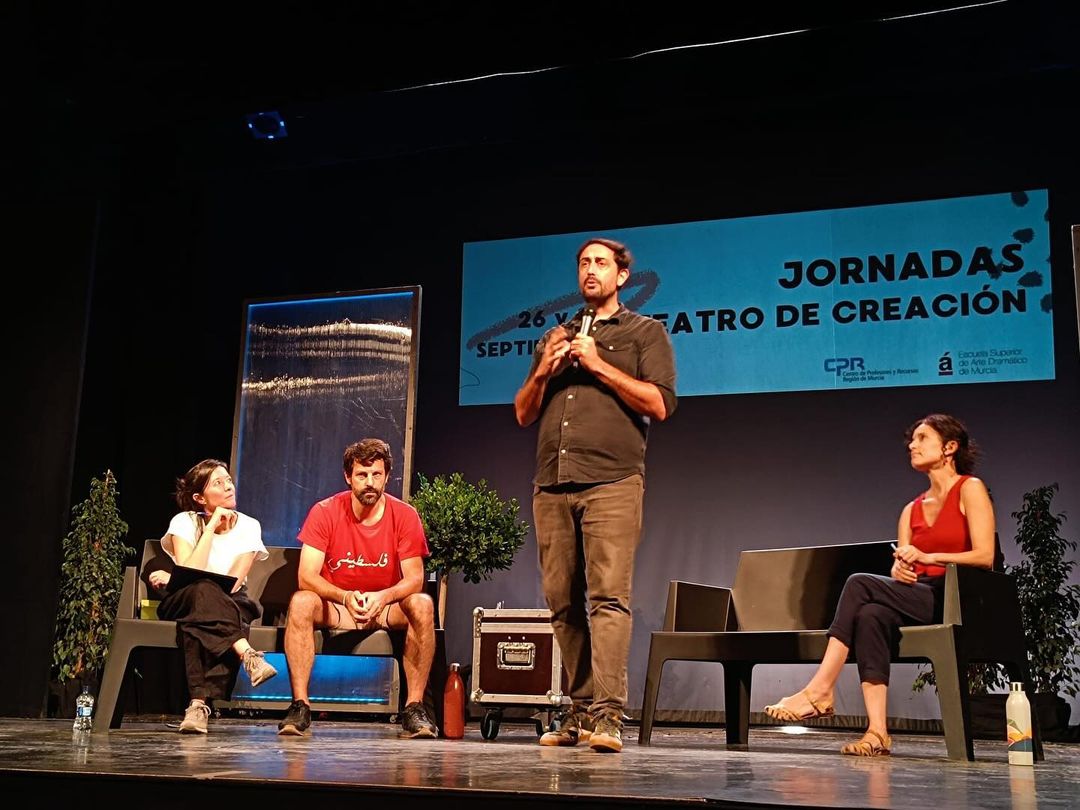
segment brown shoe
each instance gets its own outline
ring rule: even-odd
[[[568,709],[562,713],[558,729],[544,733],[539,740],[539,744],[545,746],[563,746],[570,747],[589,740],[592,733],[593,725],[592,719],[582,707]]]
[[[589,745],[592,750],[603,753],[620,753],[623,745],[622,738],[622,722],[617,716],[605,716],[596,722],[595,728],[589,740]]]

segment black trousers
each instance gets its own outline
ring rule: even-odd
[[[245,586],[228,595],[214,581],[198,580],[166,596],[158,606],[158,617],[177,622],[177,643],[183,653],[189,696],[205,700],[230,699],[240,665],[239,657],[230,649],[235,642],[248,636],[251,622],[260,617],[262,612],[258,603],[249,596]]]
[[[833,622],[827,633],[854,651],[861,681],[889,684],[890,663],[897,651],[900,636],[899,628],[906,625],[934,623],[941,620],[943,599],[944,576],[932,577],[921,576],[917,582],[908,586],[890,577],[859,573],[849,577],[840,596]]]

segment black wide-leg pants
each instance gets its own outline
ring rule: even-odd
[[[183,653],[189,696],[205,700],[230,699],[240,665],[239,657],[231,650],[233,644],[241,638],[246,638],[250,631],[250,623],[261,616],[261,606],[249,596],[245,586],[229,595],[216,583],[205,579],[196,581],[166,596],[158,606],[158,617],[177,622],[177,643]]]

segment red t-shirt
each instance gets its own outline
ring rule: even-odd
[[[351,590],[369,591],[384,590],[402,579],[400,560],[428,556],[429,552],[419,515],[412,506],[388,494],[384,494],[385,506],[379,522],[371,526],[362,525],[352,511],[351,492],[346,490],[316,503],[311,509],[298,535],[300,542],[326,553],[321,576],[340,587]]]
[[[963,485],[971,476],[960,476],[946,495],[945,501],[933,525],[928,524],[923,512],[922,503],[925,492],[914,500],[910,518],[910,524],[912,532],[911,543],[925,553],[958,553],[972,550],[970,534],[966,518],[960,510],[960,492]],[[929,576],[943,576],[946,568],[939,565],[927,565],[916,563],[914,569],[916,574],[925,574]]]

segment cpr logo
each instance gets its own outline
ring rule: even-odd
[[[837,377],[841,376],[846,371],[861,371],[865,370],[864,358],[860,357],[849,357],[847,358],[829,358],[824,360],[824,370],[829,373],[834,373]]]

